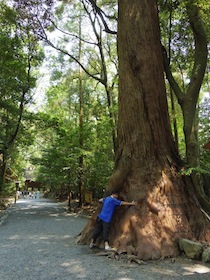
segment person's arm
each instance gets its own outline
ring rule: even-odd
[[[121,205],[123,206],[130,205],[136,206],[137,204],[137,202],[133,201],[131,202],[121,201]]]
[[[103,198],[100,198],[98,201],[102,203],[103,202]]]

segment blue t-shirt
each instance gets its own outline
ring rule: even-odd
[[[103,199],[103,206],[101,211],[99,215],[98,216],[101,220],[108,223],[111,222],[112,217],[114,213],[115,207],[121,205],[121,201],[117,199],[112,197],[113,196],[109,196]]]

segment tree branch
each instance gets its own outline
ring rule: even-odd
[[[55,28],[59,31],[64,34],[75,38],[82,41],[82,42],[92,45],[96,45],[96,43],[87,41],[82,38],[81,38],[78,36],[74,34],[72,34],[61,29],[56,25],[54,21],[50,20],[50,21]]]
[[[167,52],[164,46],[162,45],[163,60],[165,73],[166,73],[166,77],[168,80],[177,98],[180,105],[182,104],[184,96],[182,91],[178,84],[174,78],[170,68],[169,61],[167,54]]]
[[[197,100],[200,90],[205,73],[206,68],[207,64],[208,52],[208,47],[207,49],[208,44],[206,32],[202,18],[200,14],[200,12],[199,8],[194,2],[194,1],[189,0],[191,1],[187,1],[186,8],[190,23],[193,33],[195,42],[194,63],[188,91],[192,98]]]
[[[103,30],[107,33],[115,35],[117,34],[117,32],[110,29],[109,28],[105,20],[103,14],[104,16],[104,12],[96,5],[96,1],[94,0],[85,0],[85,1],[90,3],[95,10],[96,12],[99,16],[103,24],[105,29]]]
[[[68,56],[80,66],[86,74],[99,82],[104,85],[105,83],[105,81],[103,79],[99,78],[96,76],[90,73],[78,59],[72,55],[67,51],[58,47],[49,40],[45,31],[40,22],[40,26],[42,29],[42,34],[40,33],[39,35],[40,39],[47,43],[50,46],[56,50]]]

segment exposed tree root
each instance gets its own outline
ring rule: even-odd
[[[134,262],[155,260],[159,260],[170,257],[174,258],[180,255],[178,243],[179,238],[185,238],[202,242],[210,243],[210,228],[209,219],[200,210],[196,203],[193,191],[191,193],[188,184],[186,188],[184,181],[180,178],[172,175],[168,172],[162,172],[158,182],[151,187],[147,185],[146,192],[138,185],[139,181],[132,182],[132,193],[130,190],[131,184],[128,190],[124,191],[123,196],[128,197],[128,201],[134,199],[139,202],[137,206],[119,207],[116,210],[112,221],[110,233],[110,244],[117,249],[118,253],[109,252],[105,252],[106,255],[116,259],[122,259],[124,254],[129,263],[129,255],[136,256],[131,258],[130,262]],[[79,244],[89,244],[95,224],[96,218],[100,208],[98,208],[92,216],[77,240]],[[97,240],[97,246],[102,245],[102,238]],[[136,190],[138,186],[141,191]]]
[[[108,258],[118,260],[122,260],[128,263],[128,264],[133,263],[131,262],[138,264],[138,265],[147,264],[142,260],[140,260],[137,256],[128,254],[120,253],[116,251],[112,252],[113,251],[106,251],[104,252],[99,252],[95,254],[98,256],[106,256]]]
[[[171,259],[169,260],[173,263],[176,262],[176,259],[170,256],[166,256],[165,258],[164,256],[162,257],[157,261],[162,261],[166,259]]]
[[[134,262],[140,265],[143,264],[147,264],[142,260],[140,260],[137,256],[131,255],[127,255],[128,263]]]

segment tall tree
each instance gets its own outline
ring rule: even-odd
[[[178,176],[181,164],[172,135],[168,117],[164,78],[164,71],[161,47],[157,3],[152,0],[126,0],[117,2],[119,6],[118,25],[119,86],[119,102],[118,145],[115,164],[115,169],[108,183],[107,191],[118,188],[123,199],[138,200],[138,206],[125,209],[119,208],[113,220],[111,235],[111,243],[120,250],[134,253],[141,259],[145,260],[178,255],[177,239],[180,237],[193,238],[201,240],[210,240],[210,227],[208,219],[203,215],[195,198],[194,191],[190,182]],[[83,230],[80,237],[80,244],[89,242],[96,215],[92,219]]]
[[[83,72],[81,66],[79,66],[79,114],[79,147],[81,152],[79,156],[79,160],[78,177],[79,197],[79,206],[82,206],[83,201],[84,197],[84,156],[82,151],[84,146],[84,125],[83,127],[84,121],[84,96],[83,81],[82,83],[83,78],[82,76]],[[82,53],[82,42],[83,41],[79,40],[79,61],[81,65]],[[82,17],[80,14],[79,21],[79,38],[81,38],[82,28]]]
[[[73,192],[78,193],[78,180],[76,178],[81,167],[78,160],[81,155],[83,156],[83,166],[82,175],[85,179],[84,189],[96,190],[96,193],[101,192],[108,177],[110,176],[113,165],[113,159],[110,124],[106,105],[106,98],[103,91],[93,90],[94,86],[93,80],[88,79],[83,73],[82,86],[84,94],[83,107],[83,124],[82,128],[83,146],[80,142],[80,135],[79,118],[81,105],[80,104],[78,81],[78,69],[71,70],[67,73],[63,73],[63,77],[59,71],[59,64],[56,60],[54,69],[54,73],[52,83],[53,85],[47,89],[45,103],[41,109],[45,111],[43,122],[37,125],[37,141],[39,144],[38,149],[39,153],[30,156],[35,159],[31,161],[37,166],[38,180],[44,183],[45,186],[49,186],[53,192],[58,194],[66,192],[68,186]]]
[[[1,159],[0,170],[0,192],[3,188],[6,169],[10,151],[18,135],[23,117],[24,109],[31,99],[30,90],[35,84],[35,78],[32,76],[31,71],[34,61],[37,61],[37,45],[26,29],[24,30],[17,27],[16,20],[16,13],[2,2],[0,7],[2,16],[0,21],[1,31],[0,37],[1,49],[1,55],[0,66],[2,70],[0,74],[1,85],[0,86],[0,94],[1,98],[0,107],[0,127],[1,131],[0,138],[0,155]]]
[[[198,100],[201,87],[204,77],[207,64],[208,54],[208,45],[207,30],[203,20],[202,10],[201,8],[202,0],[197,2],[189,0],[186,0],[180,5],[183,12],[185,11],[189,21],[189,24],[186,28],[187,32],[187,36],[193,40],[192,44],[187,46],[184,51],[188,53],[188,61],[191,61],[192,66],[189,66],[190,71],[183,70],[186,76],[185,81],[188,77],[189,83],[183,88],[175,77],[169,65],[169,59],[166,58],[166,52],[164,61],[166,76],[177,98],[182,110],[183,118],[183,129],[185,137],[186,151],[186,160],[188,167],[196,169],[200,167],[200,151],[198,137]],[[194,172],[191,175],[198,199],[206,211],[210,211],[210,205],[202,190],[200,176],[198,173]],[[188,30],[190,26],[191,30]]]
[[[117,74],[116,51],[116,37],[110,37],[110,32],[115,34],[107,27],[108,34],[102,32],[104,25],[103,15],[100,13],[100,9],[95,5],[90,5],[89,1],[84,0],[67,2],[63,1],[55,8],[52,4],[55,1],[27,1],[21,0],[16,3],[16,7],[22,18],[22,22],[27,15],[33,23],[32,28],[33,32],[40,39],[69,59],[72,65],[78,64],[80,68],[80,74],[88,76],[95,80],[97,88],[103,87],[107,97],[107,106],[109,114],[110,126],[112,133],[113,149],[115,152],[116,146],[116,116],[115,111],[116,103],[114,94],[117,80],[116,78]],[[79,157],[78,178],[78,187],[81,199],[80,198],[80,205],[82,200],[82,191],[84,184],[83,171],[83,157],[82,153],[83,139],[83,97],[82,80],[79,76],[80,116],[80,136],[79,134],[81,154]],[[56,32],[60,36],[59,40],[53,40],[48,31],[47,27]],[[115,46],[114,53],[111,47],[112,43]],[[68,20],[63,20],[65,14]],[[108,75],[108,69],[110,73],[115,73],[112,75]],[[89,28],[83,28],[87,24]],[[49,10],[45,9],[48,4]],[[81,50],[81,43],[82,45],[82,53]],[[79,25],[79,32],[77,25]],[[53,8],[54,14],[52,13]]]
[[[116,34],[116,32],[109,29],[109,27],[105,24],[104,15],[99,8],[95,5],[95,1],[83,0],[66,2],[65,0],[54,9],[53,0],[47,1],[32,1],[20,0],[15,2],[15,6],[21,15],[20,24],[24,21],[25,17],[29,17],[34,34],[44,42],[56,50],[64,54],[72,62],[74,62],[80,66],[84,73],[95,80],[98,84],[102,85],[107,96],[107,106],[109,111],[110,121],[112,132],[113,145],[114,151],[116,146],[116,127],[115,104],[116,106],[115,96],[117,80],[117,71],[116,48],[111,48],[110,46],[116,46],[116,42],[115,38],[109,34]],[[82,17],[84,20],[81,24],[84,26],[88,25],[88,29],[84,28],[80,38],[78,32],[75,32],[75,24],[78,24],[78,19],[81,15],[81,6],[82,8]],[[83,45],[83,55],[81,60],[79,59],[77,49],[74,44],[77,43],[78,39],[82,41]],[[49,30],[57,31],[61,40],[53,40],[48,31]],[[115,24],[116,20],[114,14],[111,18],[115,29]],[[113,5],[112,2],[106,4],[107,10],[110,5],[112,9]],[[68,18],[67,22],[62,18]],[[102,32],[105,27],[106,33]],[[108,73],[112,73],[112,75],[108,75]],[[48,9],[45,8],[47,4]]]

